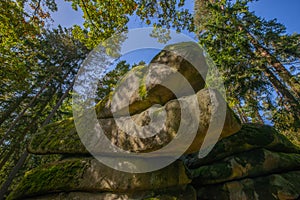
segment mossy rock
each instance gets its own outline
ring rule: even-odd
[[[220,161],[215,162],[189,171],[189,174],[193,180],[193,183],[200,185],[212,184],[231,181],[248,177],[254,177],[267,175],[269,174],[300,169],[300,154],[290,153],[284,153],[272,152],[265,149],[256,149],[254,150],[245,152],[234,155],[226,158]]]
[[[50,124],[41,129],[33,138],[29,146],[28,145],[28,150],[30,153],[39,154],[89,154],[89,153],[81,142],[76,130],[73,118],[67,119]]]
[[[174,141],[178,144],[164,152],[164,156],[171,156],[185,153],[197,152],[200,148],[205,138],[209,138],[207,132],[210,125],[212,116],[214,116],[214,120],[218,121],[221,101],[226,106],[225,102],[221,95],[216,90],[202,89],[194,96],[187,96],[174,100],[169,101],[163,106],[152,107],[141,113],[128,117],[121,117],[117,119],[127,126],[127,131],[119,127],[114,118],[104,119],[100,119],[94,123],[99,123],[106,136],[112,144],[124,150],[139,153],[152,152],[158,150]],[[29,152],[37,154],[88,154],[87,150],[83,146],[77,134],[74,123],[72,119],[68,119],[45,127],[34,137],[29,147]],[[95,154],[110,154],[114,150],[107,148],[102,148],[101,138],[99,139],[95,132],[93,124],[90,126],[86,125],[92,120],[88,120],[80,127],[79,132],[81,138],[87,138],[84,142],[89,150]],[[240,122],[229,107],[225,107],[226,113],[223,129],[218,139],[229,136],[239,131],[241,127]],[[143,134],[143,127],[149,124],[149,122],[153,122],[155,130],[151,132],[155,136],[145,137],[134,136],[134,134]],[[193,116],[194,111],[193,104],[193,97],[198,98],[198,104],[194,105],[199,107],[199,123],[195,124],[196,116]],[[190,136],[190,147],[186,146],[187,150],[178,148],[178,145],[184,144],[183,140],[189,137],[194,131],[195,137]],[[185,127],[179,138],[177,132],[180,125]],[[211,104],[211,95],[215,96],[214,102]],[[187,117],[181,117],[183,109]],[[155,156],[161,156],[160,151],[157,155],[153,154]],[[181,105],[185,106],[181,111]],[[163,116],[165,112],[165,122]],[[135,123],[130,123],[132,119]],[[89,126],[93,129],[88,130]]]
[[[66,162],[67,161],[53,163],[45,166],[34,169],[25,173],[25,176],[14,191],[11,193],[7,199],[21,199],[21,197],[25,197],[33,195],[37,195],[46,193],[54,188],[54,191],[66,191],[71,190],[79,184],[84,172],[85,168],[88,164],[87,160],[76,159]]]
[[[221,184],[216,184],[204,186],[200,186],[194,185],[197,192],[198,199],[205,200],[238,200],[242,199],[251,200],[290,200],[298,200],[300,197],[300,171],[291,171],[289,172],[254,178],[250,178],[234,181],[228,182]]]
[[[8,199],[18,199],[22,198],[61,192],[81,191],[84,192],[103,192],[130,193],[140,191],[155,190],[168,189],[166,188],[181,186],[189,184],[191,181],[187,176],[182,162],[177,161],[166,167],[157,171],[145,173],[127,173],[115,170],[104,165],[92,158],[72,158],[74,159],[69,159],[36,168],[26,173],[23,179],[11,194]],[[111,159],[116,159],[112,157]]]
[[[205,80],[208,68],[206,62],[203,52],[199,45],[193,42],[181,42],[183,43],[174,44],[167,46],[159,53],[154,58],[150,63],[148,67],[144,66],[135,67],[124,76],[118,84],[116,90],[103,100],[96,105],[96,112],[99,119],[110,118],[113,116],[112,111],[115,117],[125,116],[128,108],[131,115],[142,112],[155,104],[163,105],[169,101],[183,96],[192,94],[204,88],[205,84]],[[188,85],[178,79],[178,72],[188,81]],[[112,101],[113,96],[117,101]],[[189,90],[190,86],[193,90]]]
[[[224,158],[229,156],[235,154],[259,148],[264,148],[273,151],[277,152],[296,153],[300,153],[300,148],[292,143],[283,135],[279,133],[272,127],[267,125],[253,124],[243,124],[241,130],[235,134],[220,140],[216,144],[206,157],[199,159],[198,156],[199,153],[195,153],[184,157],[185,163],[189,168],[197,168],[200,166],[208,164]]]
[[[153,104],[149,98],[145,99],[146,94],[143,94],[146,92],[142,90],[145,86],[142,81],[147,71],[148,66],[144,65],[140,65],[133,68],[119,81],[117,85],[119,85],[139,83],[140,88],[137,92],[143,100],[142,104],[144,104],[145,105],[140,105],[140,103],[136,102],[132,102],[128,105],[129,107],[129,112],[130,114],[134,114],[138,112],[140,112],[148,108]],[[110,118],[114,116],[119,116],[126,115],[123,113],[119,113],[115,112],[113,115],[112,110],[112,99],[114,95],[116,90],[113,91],[109,93],[109,94],[96,104],[95,109],[97,117],[100,119]],[[124,95],[127,96],[127,92],[125,91],[126,92],[122,93],[123,97],[122,99],[124,99]],[[120,98],[120,106],[122,106],[122,101]],[[160,104],[160,101],[155,102]],[[131,81],[131,83],[127,82]],[[155,101],[155,99],[152,100]],[[139,97],[134,97],[137,98]]]
[[[127,132],[118,127],[115,121],[117,119],[100,119],[99,122],[106,135],[114,145],[128,151],[140,153],[152,152],[158,150],[174,141],[178,143],[175,147],[166,152],[164,156],[169,156],[178,155],[179,151],[178,145],[182,145],[184,139],[189,137],[192,131],[195,131],[195,137],[191,139],[191,144],[185,153],[195,152],[199,150],[207,134],[208,129],[210,125],[212,116],[214,116],[214,120],[218,121],[219,116],[218,113],[220,109],[219,105],[225,100],[221,96],[216,90],[202,89],[194,96],[187,96],[180,98],[177,100],[172,100],[166,103],[165,106],[152,107],[141,113],[127,118],[120,118],[117,120],[122,120],[122,123],[127,126]],[[229,136],[239,131],[241,127],[240,122],[229,107],[225,107],[226,114],[224,114],[224,124],[218,139]],[[143,133],[135,125],[129,126],[132,119],[136,125],[142,127],[148,125],[151,121],[156,125],[155,130],[157,134],[150,137],[135,137],[134,134],[139,134]],[[196,121],[191,113],[195,112],[195,108],[191,106],[193,103],[193,97],[198,98],[199,115],[199,121],[196,128],[192,130],[192,126]],[[178,139],[177,134],[180,126],[185,127],[181,136],[181,139]],[[163,115],[163,111],[165,111],[166,120],[160,124],[159,115]],[[211,104],[211,95],[215,96],[215,102]],[[96,151],[101,148],[95,145],[95,153],[102,153]],[[182,117],[182,110],[186,111],[186,117]],[[181,109],[181,105],[186,107]],[[161,156],[160,152],[157,156]]]
[[[67,192],[45,195],[36,197],[28,198],[24,199],[27,200],[82,200],[110,200],[114,199],[123,200],[160,200],[196,200],[196,192],[193,187],[188,185],[178,187],[174,187],[161,190],[141,191],[130,193],[124,193],[122,194],[105,192],[103,193],[71,192]]]

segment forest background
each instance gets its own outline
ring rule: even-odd
[[[29,141],[38,129],[52,123],[72,116],[71,96],[75,76],[81,64],[91,50],[103,41],[115,34],[133,28],[153,26],[159,31],[163,28],[170,28],[191,35],[204,47],[220,71],[225,85],[228,104],[240,118],[243,123],[266,123],[272,125],[296,144],[300,146],[300,64],[300,30],[299,15],[300,2],[296,0],[283,1],[277,0],[263,0],[259,1],[247,0],[199,0],[194,1],[174,0],[71,0],[62,1],[48,0],[1,0],[0,5],[0,37],[1,41],[0,52],[1,65],[0,74],[0,125],[0,200],[9,193],[27,170],[57,158],[56,156],[30,156],[26,150]],[[138,63],[119,59],[115,69],[99,82],[98,100],[100,100],[113,89],[119,78]]]

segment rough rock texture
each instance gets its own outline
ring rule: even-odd
[[[141,112],[155,104],[163,105],[168,101],[172,99],[178,98],[185,95],[189,95],[205,87],[205,80],[208,68],[203,55],[203,52],[199,45],[193,42],[184,42],[167,46],[151,61],[148,67],[142,66],[135,67],[129,74],[123,78],[119,84],[120,88],[115,90],[117,91],[116,101],[111,101],[114,94],[110,94],[110,98],[107,98],[97,104],[96,109],[98,118],[110,118],[113,116],[111,110],[114,112],[114,116],[122,116],[126,115],[127,105],[129,108],[129,113],[133,114]],[[188,85],[178,77],[178,72],[188,81]],[[191,87],[192,91],[187,88]]]
[[[270,126],[254,124],[244,124],[241,130],[235,134],[219,141],[207,157],[201,159],[195,154],[188,155],[183,158],[186,164],[190,178],[193,179],[192,184],[197,192],[197,199],[219,199],[238,200],[243,199],[248,200],[259,199],[296,199],[300,197],[300,170],[300,154],[299,147],[294,145],[284,136],[280,134]]]
[[[32,196],[57,192],[69,192],[73,191],[98,192],[112,192],[125,193],[123,192],[131,193],[137,191],[142,191],[164,189],[171,187],[182,186],[192,182],[187,176],[182,162],[178,161],[164,168],[154,172],[134,174],[132,173],[127,173],[115,170],[104,165],[95,159],[84,158],[74,159],[65,160],[40,167],[26,173],[25,177],[11,196],[11,198],[15,198]]]
[[[158,171],[144,174],[134,174],[119,172],[104,166],[91,158],[78,158],[64,160],[29,171],[15,191],[8,199],[28,198],[32,199],[73,199],[139,199],[158,200],[181,199],[196,199],[197,192],[197,199],[218,199],[238,200],[242,199],[251,200],[256,199],[260,200],[269,199],[297,199],[300,195],[300,152],[298,147],[289,142],[286,138],[270,126],[254,124],[244,124],[241,130],[233,135],[220,140],[206,158],[200,159],[194,153],[183,157],[185,165],[178,161],[165,168]]]
[[[273,152],[263,149],[258,149],[249,151],[237,154],[226,158],[220,161],[212,163],[211,164],[199,167],[199,168],[190,170],[190,175],[193,179],[193,183],[204,184],[212,184],[235,180],[247,177],[254,177],[266,175],[272,173],[276,173],[289,170],[294,170],[300,167],[300,154],[293,154]]]
[[[75,192],[71,192],[67,193],[67,192],[52,194],[35,197],[29,198],[24,199],[27,200],[82,200],[129,200],[127,199],[134,200],[142,200],[140,199],[149,200],[196,200],[196,192],[193,187],[189,186],[183,186],[179,187],[168,188],[161,190],[143,191],[139,191],[128,194],[108,193],[110,192],[99,193]]]
[[[182,157],[168,166],[153,172],[132,174],[118,171],[103,165],[90,156],[80,139],[75,128],[73,119],[68,119],[48,125],[41,130],[33,139],[28,149],[30,153],[41,154],[62,154],[62,160],[39,167],[27,172],[16,188],[7,199],[56,200],[60,199],[79,200],[99,199],[110,200],[114,199],[125,200],[129,199],[168,200],[218,199],[239,200],[300,199],[300,148],[294,145],[285,137],[268,125],[244,124],[241,129],[240,122],[228,107],[219,93],[210,89],[203,89],[204,82],[192,65],[200,70],[205,75],[207,70],[202,53],[198,46],[190,43],[179,43],[181,44],[168,46],[153,59],[148,67],[136,67],[134,76],[127,80],[122,80],[125,86],[130,86],[130,81],[136,80],[141,86],[134,93],[129,95],[130,89],[126,88],[119,94],[120,102],[114,105],[111,93],[95,107],[98,119],[91,121],[86,120],[82,125],[83,131],[77,131],[85,137],[98,149],[99,156],[110,161],[116,161],[118,166],[132,168],[149,166],[149,161],[140,157],[130,158],[112,151],[108,154],[109,149],[101,148],[101,137],[93,132],[89,135],[90,130],[95,130],[95,123],[99,122],[104,130],[103,137],[107,138],[115,145],[125,150],[142,153],[150,152],[164,147],[174,141],[180,141],[164,154],[158,153],[153,155],[150,162],[170,158],[174,158],[173,154],[177,152],[194,128],[196,136],[184,150],[188,149]],[[183,75],[190,83],[197,96],[198,103],[194,104],[193,97],[182,82],[176,76],[177,72]],[[125,117],[123,98],[129,97],[129,111],[132,117]],[[173,93],[161,84],[169,84],[174,85],[180,97],[176,99]],[[212,146],[213,142],[217,142],[203,159],[197,155],[204,155]],[[118,121],[126,125],[125,130],[116,125]],[[114,110],[118,116],[113,119],[110,109]],[[161,67],[165,65],[175,70],[171,71]],[[209,145],[198,152],[202,144]],[[132,126],[130,120],[134,121],[138,126]],[[149,131],[143,132],[145,127],[150,127]],[[144,78],[149,71],[150,79]],[[213,140],[216,133],[221,136]],[[225,123],[221,122],[224,113]],[[198,106],[200,113],[196,111]],[[198,117],[200,122],[196,123]]]
[[[300,153],[300,148],[292,143],[283,135],[279,133],[272,127],[267,125],[253,124],[243,124],[243,125],[240,131],[233,135],[225,138],[221,140],[217,143],[209,154],[205,157],[201,159],[198,158],[198,153],[188,155],[184,158],[187,166],[190,168],[196,168],[199,166],[205,165],[207,164],[235,154],[259,148],[264,148],[276,152],[296,153]]]
[[[197,195],[198,199],[205,200],[279,200],[298,200],[300,197],[300,171],[291,171],[284,173],[278,174],[274,174],[267,176],[252,178],[243,179],[239,181],[235,181],[223,183],[224,184],[214,185],[200,186],[194,185],[197,191]]]
[[[165,123],[161,126],[156,128],[157,134],[151,137],[144,138],[132,136],[134,133],[128,134],[123,130],[119,128],[113,118],[105,119],[99,119],[99,122],[106,135],[113,144],[125,150],[128,150],[132,152],[149,152],[157,150],[166,145],[176,137],[179,125],[185,126],[186,132],[196,120],[189,114],[193,114],[194,108],[189,111],[185,108],[188,113],[181,122],[181,104],[187,107],[191,105],[192,97],[188,96],[167,102],[165,106],[161,107],[152,107],[141,113],[128,118],[122,117],[119,119],[125,124],[129,124],[131,119],[138,125],[142,127],[149,124],[153,115],[157,118],[165,113],[166,118]],[[46,126],[45,129],[38,133],[36,137],[34,137],[29,147],[29,151],[36,154],[57,153],[62,153],[66,154],[71,153],[77,153],[86,154],[88,153],[81,143],[72,120],[72,119],[67,120]],[[189,148],[186,153],[190,153],[197,152],[202,144],[205,137],[212,118],[215,120],[219,120],[216,118],[221,118],[219,111],[220,102],[224,101],[220,94],[214,90],[202,89],[195,95],[197,95],[199,110],[199,116],[198,130],[195,139]],[[222,131],[220,135],[220,139],[236,133],[241,127],[240,123],[229,107],[228,108],[224,102],[226,114],[224,114],[225,122]],[[175,154],[178,148],[170,150],[169,154]],[[210,94],[214,96],[216,102],[211,102]],[[136,128],[134,126],[127,129],[133,132]],[[103,151],[103,148],[98,148],[95,145],[95,149],[100,149]],[[100,154],[108,152],[95,152]],[[190,133],[185,133],[186,135]]]
[[[35,154],[60,154],[58,153],[65,154],[89,154],[89,153],[81,142],[79,137],[76,131],[73,118],[69,118],[64,120],[53,123],[46,126],[42,129],[35,135],[31,141],[30,145],[28,147],[28,151]]]

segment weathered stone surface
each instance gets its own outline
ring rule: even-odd
[[[29,198],[26,198],[26,200],[142,200],[140,199],[149,200],[196,200],[196,192],[193,187],[189,186],[181,186],[183,187],[178,187],[163,189],[165,190],[140,191],[127,194],[109,193],[108,192],[102,193],[95,193],[79,192],[59,193]]]
[[[268,149],[272,151],[278,152],[295,153],[300,153],[300,148],[296,146],[292,143],[283,135],[279,133],[272,127],[267,125],[253,124],[243,124],[241,130],[235,134],[225,138],[221,140],[216,144],[212,150],[206,157],[199,159],[197,153],[189,155],[184,158],[186,165],[190,168],[197,168],[198,166],[205,165],[235,154],[242,152],[248,151],[253,149],[262,148]]]
[[[212,184],[226,182],[233,180],[241,179],[247,177],[254,177],[267,175],[273,173],[277,173],[283,171],[288,171],[298,169],[300,168],[300,154],[290,153],[283,153],[273,152],[263,149],[257,149],[245,152],[228,157],[220,161],[209,164],[189,171],[189,174],[193,180],[193,182],[199,185]]]
[[[187,107],[191,106],[192,96],[188,96],[169,101],[165,106],[152,107],[141,113],[131,117],[121,118],[123,124],[129,124],[131,119],[140,127],[148,125],[152,118],[154,120],[160,119],[160,116],[165,114],[166,118],[165,122],[159,126],[154,123],[156,133],[150,137],[144,137],[134,136],[133,134],[137,127],[128,127],[130,135],[116,125],[115,119],[111,118],[107,119],[99,119],[99,122],[105,134],[112,144],[116,145],[124,150],[128,150],[132,152],[149,152],[157,150],[163,147],[176,138],[177,131],[180,124],[186,127],[183,134],[190,134],[188,128],[195,124],[195,120],[192,116],[195,108],[183,108],[189,114],[181,119],[181,112],[180,105],[184,105]],[[29,151],[36,154],[57,153],[87,153],[80,141],[76,136],[75,131],[75,127],[71,119],[47,127],[34,137],[29,147]],[[219,110],[220,102],[225,101],[217,91],[213,90],[204,89],[199,91],[196,95],[199,105],[199,123],[195,130],[196,137],[186,152],[190,153],[198,151],[202,145],[213,115],[215,120],[220,117]],[[224,126],[219,138],[226,137],[235,133],[239,130],[241,126],[239,121],[230,109],[225,105],[226,114]],[[97,154],[106,153],[110,153],[111,149],[103,149],[100,144],[95,144],[95,148],[97,152],[92,152]],[[165,154],[172,155],[178,153],[178,146]],[[210,94],[214,96],[216,102],[212,103]],[[93,141],[93,136],[86,136]],[[140,135],[142,131],[137,131]]]
[[[219,199],[226,200],[267,200],[296,200],[300,198],[300,171],[293,171],[280,174],[273,174],[269,176],[260,177],[251,179],[249,178],[238,181],[227,182],[223,184],[202,186],[198,187],[197,185],[193,185],[196,189],[198,199],[205,200],[221,200]]]
[[[157,171],[146,173],[140,173],[138,174],[121,172],[108,167],[102,164],[95,159],[89,158],[74,158],[50,164],[45,166],[39,167],[31,171],[27,172],[25,176],[16,189],[10,196],[11,199],[41,195],[52,193],[77,191],[90,192],[107,192],[128,193],[140,191],[164,189],[171,187],[181,186],[190,183],[191,181],[187,176],[182,162],[177,161],[166,167]]]
[[[64,120],[53,123],[46,126],[42,129],[35,135],[31,141],[30,145],[28,147],[28,151],[32,153],[39,154],[56,154],[60,153],[67,154],[89,154],[89,153],[81,142],[76,130],[73,119],[69,118]]]
[[[97,104],[96,109],[98,118],[112,118],[112,111],[114,112],[114,116],[122,116],[126,115],[126,111],[129,107],[129,114],[135,114],[143,111],[155,104],[163,104],[172,99],[178,98],[185,95],[189,95],[205,87],[205,80],[208,68],[206,62],[203,52],[199,45],[193,42],[183,42],[167,46],[157,55],[153,59],[148,67],[140,66],[134,68],[123,78],[119,84],[121,88],[117,89],[116,101],[112,101],[113,94],[110,95],[110,98],[107,98]],[[178,73],[182,74],[183,76],[188,82],[188,85],[178,77]],[[191,87],[192,91],[187,88]]]

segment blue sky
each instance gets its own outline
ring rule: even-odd
[[[284,24],[287,28],[287,33],[292,33],[296,32],[300,33],[300,11],[299,13],[300,5],[300,0],[285,0],[287,1],[279,0],[260,0],[250,4],[250,10],[255,12],[257,15],[267,19],[272,19],[276,18],[279,22]],[[71,6],[71,3],[60,0],[61,1],[57,1],[58,7],[58,11],[52,14],[54,21],[54,26],[60,24],[65,27],[71,27],[75,24],[82,24],[83,22],[82,15],[84,14],[80,11],[74,11]],[[153,56],[156,55],[159,50],[153,50],[148,51],[145,55],[145,52],[141,53],[135,52],[140,56],[126,55],[123,56],[119,59],[126,60],[130,63],[138,63],[142,58],[146,63],[150,61]],[[139,28],[144,26],[136,16],[132,16],[129,24],[129,28]],[[186,7],[189,9],[193,10],[193,0],[186,0],[186,2],[190,2]],[[193,38],[193,35],[183,32],[184,33],[189,35]]]
[[[260,1],[252,3],[250,7],[252,11],[256,11],[254,12],[259,16],[267,18],[265,19],[270,19],[277,18],[278,21],[286,26],[289,33],[300,32],[300,0],[260,0]]]
[[[300,0],[260,0],[257,2],[251,3],[250,8],[253,11],[259,16],[269,19],[277,18],[279,22],[284,24],[287,28],[288,33],[300,32]],[[74,11],[71,7],[71,3],[60,0],[61,1],[57,1],[58,5],[58,12],[52,14],[54,21],[54,26],[60,24],[63,26],[70,27],[75,24],[82,24],[83,22],[82,17],[82,13],[79,11]],[[136,22],[138,21],[133,17],[130,23],[131,28],[141,27],[143,25]],[[187,6],[193,8],[193,1],[186,0],[191,3]]]

